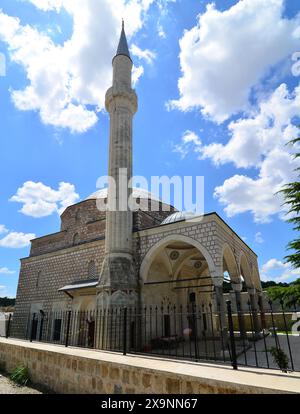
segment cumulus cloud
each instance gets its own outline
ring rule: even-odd
[[[152,64],[155,58],[156,58],[156,54],[148,49],[143,49],[145,50],[140,49],[137,45],[133,44],[130,50],[132,54],[133,55],[137,57],[141,60],[145,60],[147,64]]]
[[[198,17],[197,25],[190,30],[185,31],[180,41],[180,60],[182,75],[178,82],[180,98],[170,102],[170,107],[177,108],[183,111],[197,108],[201,109],[202,113],[218,123],[225,121],[232,115],[248,108],[250,92],[268,72],[270,68],[280,63],[290,55],[299,50],[300,26],[300,14],[290,20],[283,16],[285,0],[241,0],[228,9],[223,11],[217,10],[214,4],[208,5],[206,11]]]
[[[215,143],[202,147],[202,153],[204,158],[211,158],[216,165],[232,162],[237,168],[244,168],[255,167],[261,164],[274,148],[279,147],[286,152],[285,144],[290,140],[297,135],[297,129],[293,124],[294,117],[300,117],[300,85],[290,94],[286,84],[281,84],[271,95],[270,97],[260,102],[257,109],[253,112],[252,116],[241,118],[236,121],[230,123],[228,128],[230,137],[229,141],[224,145],[219,143]]]
[[[292,157],[293,147],[286,144],[298,135],[298,129],[293,124],[294,119],[300,116],[300,86],[296,87],[291,94],[286,85],[282,84],[266,99],[258,104],[257,110],[247,117],[242,118],[230,123],[228,127],[229,139],[226,144],[216,143],[204,145],[195,133],[184,134],[179,145],[174,148],[184,156],[193,151],[200,159],[209,158],[217,165],[228,163],[232,163],[238,168],[251,168],[257,170],[259,174],[250,176],[237,174],[225,180],[223,184],[216,187],[214,195],[225,207],[225,211],[229,217],[242,213],[251,212],[256,222],[268,222],[274,214],[279,214],[282,219],[288,207],[283,205],[284,201],[281,194],[275,194],[287,183],[297,178],[295,169],[299,167],[299,160]]]
[[[0,247],[11,248],[22,248],[26,247],[30,244],[30,240],[34,239],[36,237],[34,233],[25,234],[21,232],[16,232],[12,231],[14,232],[9,232],[5,237],[0,240]]]
[[[8,275],[13,274],[16,272],[14,271],[9,270],[7,267],[3,267],[1,268],[0,269],[0,274],[4,275]]]
[[[278,259],[272,258],[263,265],[260,270],[261,280],[266,281],[271,280],[277,282],[290,282],[300,277],[300,269],[293,269],[288,263],[284,263]]]
[[[153,0],[87,0],[28,0],[42,11],[54,10],[58,13],[64,10],[73,18],[73,29],[71,37],[62,44],[56,44],[46,32],[42,32],[32,25],[23,25],[18,18],[9,16],[0,10],[0,39],[7,44],[11,60],[24,68],[29,83],[23,90],[12,90],[12,98],[16,107],[21,110],[31,110],[38,111],[42,122],[57,127],[69,128],[72,132],[81,133],[86,131],[98,122],[97,112],[104,108],[104,99],[105,93],[111,82],[111,59],[115,52],[120,32],[120,20],[123,15],[126,22],[126,31],[129,38],[142,28],[145,15]],[[141,68],[137,74],[142,75]]]
[[[227,145],[217,144],[210,145],[210,155],[215,162],[225,162],[223,157],[228,161],[232,161],[236,166],[253,167],[260,170],[258,176],[253,178],[245,175],[235,175],[227,180],[220,186],[215,189],[215,196],[225,207],[226,213],[230,216],[245,212],[252,212],[256,222],[269,222],[273,214],[279,214],[282,219],[287,209],[281,194],[276,194],[287,183],[297,179],[297,173],[295,169],[299,167],[299,160],[292,157],[292,147],[286,145],[288,141],[298,135],[297,128],[292,124],[293,118],[300,115],[300,86],[296,88],[293,94],[289,96],[286,85],[281,85],[268,100],[260,105],[260,110],[257,115],[252,118],[239,120],[230,126],[234,133]],[[203,151],[203,156],[208,157],[207,146]],[[214,151],[211,151],[215,145]]]
[[[47,186],[40,182],[36,183],[37,182],[28,181],[23,184],[23,186],[18,189],[16,194],[10,199],[10,201],[22,203],[23,205],[20,212],[28,216],[37,218],[49,216],[55,212],[61,214],[69,206],[76,203],[79,199],[79,195],[76,193],[74,185],[63,182],[59,183],[59,189],[55,190],[48,186]]]

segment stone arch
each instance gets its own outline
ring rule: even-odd
[[[197,251],[199,250],[195,248],[195,250],[191,252],[188,252],[181,257],[176,269],[176,271],[174,273],[174,280],[176,280],[177,279],[180,272],[185,262],[185,260],[194,255],[195,255],[195,251]],[[203,266],[202,267],[203,269]]]
[[[241,280],[239,272],[238,264],[237,264],[235,256],[232,249],[228,243],[223,244],[222,253],[222,267],[223,271],[222,274],[227,270],[230,277],[231,281],[240,282]]]
[[[201,252],[205,259],[208,265],[210,273],[212,278],[216,276],[215,271],[215,266],[212,258],[210,254],[206,248],[200,243],[194,239],[190,238],[190,237],[178,234],[173,234],[163,238],[149,249],[145,255],[142,261],[140,269],[140,278],[142,282],[146,281],[150,267],[155,257],[163,247],[165,247],[172,242],[182,242],[190,245],[196,248]]]
[[[250,265],[245,253],[242,251],[241,251],[239,259],[239,272],[245,281],[247,287],[249,288],[253,288],[254,286],[252,280],[252,274]]]
[[[258,269],[255,265],[253,268],[252,277],[252,281],[254,286],[257,291],[262,291],[261,281],[260,278]]]

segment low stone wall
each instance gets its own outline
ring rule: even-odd
[[[274,320],[274,326],[278,328],[278,330],[283,331],[285,331],[285,324],[284,320],[283,315],[282,313],[273,313],[273,320],[272,319],[272,315],[269,313],[265,313],[266,328],[272,328]],[[252,330],[251,323],[250,315],[248,314],[244,314],[245,328],[248,332]],[[290,328],[292,324],[292,315],[294,314],[289,312],[285,314],[285,318],[286,322],[288,328]],[[239,330],[238,318],[236,314],[233,315],[234,330]],[[258,317],[260,321],[260,314],[258,314]]]
[[[276,373],[273,378],[270,371],[264,375],[264,371],[260,371],[260,375],[254,374],[252,369],[248,372],[234,371],[229,367],[220,367],[210,364],[197,364],[136,356],[132,355],[124,356],[120,354],[74,348],[66,348],[49,344],[31,343],[17,340],[0,338],[0,367],[11,373],[18,365],[23,364],[28,367],[33,382],[47,387],[57,393],[133,394],[137,393],[148,394],[185,394],[192,393],[196,394],[251,393],[286,393],[290,391],[287,380]],[[293,383],[291,388],[300,389],[300,379],[297,383]]]

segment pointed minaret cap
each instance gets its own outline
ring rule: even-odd
[[[119,55],[124,55],[128,57],[131,61],[130,53],[129,52],[128,45],[125,32],[124,25],[124,21],[122,18],[122,29],[118,47],[115,57]]]

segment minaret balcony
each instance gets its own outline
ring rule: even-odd
[[[118,107],[122,108],[126,108],[130,110],[131,114],[133,115],[137,112],[138,106],[138,100],[136,92],[132,89],[130,89],[123,87],[118,87],[114,86],[109,88],[106,94],[105,99],[105,104],[106,110],[110,113],[114,111]]]

